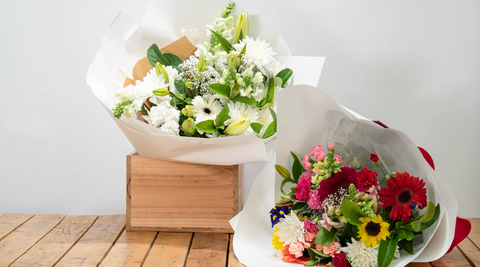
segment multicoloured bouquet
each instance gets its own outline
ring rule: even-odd
[[[376,170],[363,168],[355,156],[344,161],[340,156],[335,154],[335,146],[340,144],[330,143],[326,151],[323,146],[316,146],[300,160],[292,151],[293,161],[292,174],[284,167],[275,164],[276,171],[284,178],[281,185],[282,198],[270,212],[272,227],[276,228],[273,233],[273,244],[275,249],[279,250],[278,255],[285,262],[306,264],[306,266],[319,265],[333,265],[337,267],[360,267],[389,266],[393,259],[400,256],[399,249],[413,255],[416,237],[432,225],[440,217],[440,204],[435,205],[431,200],[427,205],[427,191],[423,180],[407,172],[395,172],[387,173],[377,154],[370,154],[370,160],[377,166]],[[283,188],[288,183],[294,184],[289,193],[285,192]]]
[[[167,133],[183,136],[211,138],[217,137],[254,134],[262,138],[268,138],[276,133],[275,91],[284,86],[293,74],[292,70],[284,67],[275,57],[275,52],[267,41],[249,36],[249,21],[247,13],[243,12],[237,19],[234,26],[234,18],[231,14],[236,4],[232,2],[222,12],[220,18],[215,18],[212,25],[208,25],[207,35],[210,40],[196,46],[196,51],[185,60],[173,53],[162,53],[157,44],[151,45],[146,54],[151,67],[147,74],[139,80],[131,80],[115,93],[120,102],[113,103],[112,109],[116,118],[123,116],[135,117]]]

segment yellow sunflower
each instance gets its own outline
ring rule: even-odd
[[[279,236],[275,234],[280,229],[277,227],[276,226],[272,236],[273,237],[272,242],[273,247],[274,245],[274,249],[283,251],[284,249],[283,244],[284,246],[284,242],[280,242],[280,238]]]
[[[359,231],[358,232],[358,237],[362,239],[359,240],[364,243],[368,247],[375,247],[382,239],[386,241],[386,238],[390,236],[390,232],[388,230],[389,224],[383,221],[381,216],[377,215],[375,218],[363,217],[359,219],[363,224],[358,227]]]

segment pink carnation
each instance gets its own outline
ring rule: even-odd
[[[307,202],[310,208],[318,210],[321,209],[321,204],[319,195],[318,190],[314,190],[310,191],[308,200]]]
[[[324,246],[322,245],[318,245],[318,243],[315,247],[316,250],[323,251]]]
[[[296,241],[292,243],[291,243],[289,247],[289,253],[295,255],[296,258],[302,257],[303,255],[304,247],[301,242]]]
[[[334,148],[334,144],[332,143],[328,145],[328,149],[331,150],[335,149]]]
[[[279,257],[282,261],[284,256],[282,251],[278,251],[277,254],[278,258]]]
[[[317,233],[319,230],[318,226],[313,222],[307,219],[306,219],[304,223],[304,229],[309,233]]]
[[[340,163],[341,162],[342,162],[341,156],[337,155],[334,155],[335,160]]]
[[[328,245],[329,246],[324,246],[323,251],[326,255],[333,256],[341,252],[340,249],[341,246],[339,242],[335,242],[335,241]]]
[[[321,151],[323,151],[324,147],[319,145],[315,147],[314,146],[309,155],[312,156],[320,152]]]
[[[304,169],[309,170],[307,169],[311,169],[312,166],[310,162],[310,157],[308,154],[306,155],[302,158],[302,164],[304,168]]]
[[[312,176],[315,176],[315,172],[311,171],[307,171],[303,173],[302,174],[299,178],[299,181],[303,179],[306,179],[310,181]]]
[[[325,151],[324,152],[323,150],[315,154],[315,157],[317,161],[322,161],[325,157],[326,154]]]
[[[310,179],[302,179],[298,181],[297,188],[295,192],[296,199],[302,201],[306,200],[308,196],[309,192],[309,189],[311,184]]]

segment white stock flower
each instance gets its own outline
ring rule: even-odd
[[[233,45],[237,52],[241,52],[244,46],[247,45],[245,53],[242,58],[242,62],[245,63],[247,68],[253,67],[253,66],[257,67],[260,71],[266,75],[270,74],[272,71],[272,66],[276,61],[274,57],[275,53],[272,47],[270,47],[270,43],[268,43],[264,40],[260,40],[258,37],[256,40],[251,37],[247,36],[246,38],[240,41],[240,43]]]
[[[280,238],[279,241],[285,243],[284,245],[290,244],[296,241],[300,242],[305,243],[305,236],[304,223],[300,221],[296,215],[292,210],[290,216],[285,216],[285,218],[281,218],[278,223],[274,226],[280,229],[275,233]]]
[[[346,253],[348,259],[352,265],[352,267],[377,267],[378,245],[374,247],[366,247],[363,242],[359,242],[352,238],[352,243],[347,243],[347,247],[340,248],[341,251]]]
[[[252,107],[243,103],[239,102],[228,102],[227,104],[229,108],[229,113],[230,119],[225,122],[225,125],[228,125],[235,121],[240,120],[247,120],[249,124],[258,120],[258,109]],[[239,135],[242,135],[255,134],[255,133],[251,127],[247,127],[249,128],[244,132]]]
[[[215,120],[216,116],[219,114],[222,109],[222,104],[221,106],[220,102],[215,100],[215,96],[211,95],[212,96],[206,96],[206,98],[205,98],[201,96],[197,96],[192,100],[192,104],[194,108],[195,120],[196,124],[197,123],[208,120]]]
[[[227,54],[224,50],[219,49],[212,54],[209,50],[210,50],[210,46],[207,42],[203,44],[199,44],[197,45],[197,49],[195,52],[195,56],[199,58],[200,59],[205,58],[207,65],[214,66],[219,71],[218,67],[223,66],[227,64]]]

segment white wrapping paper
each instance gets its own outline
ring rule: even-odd
[[[457,209],[456,199],[423,158],[416,145],[402,132],[392,129],[385,129],[368,120],[360,119],[338,104],[321,90],[308,86],[295,86],[278,93],[278,130],[276,158],[272,158],[255,180],[242,213],[230,222],[235,230],[233,247],[238,259],[247,266],[295,266],[290,263],[284,263],[277,257],[272,245],[272,231],[269,212],[280,196],[279,186],[283,178],[276,173],[274,167],[275,163],[290,168],[293,162],[290,151],[302,156],[311,150],[312,146],[328,144],[332,139],[346,146],[342,149],[337,145],[335,151],[350,151],[364,166],[372,163],[368,161],[369,153],[376,153],[388,171],[407,171],[414,176],[418,176],[426,182],[428,200],[441,205],[441,213],[438,221],[423,233],[420,238],[415,240],[415,255],[410,255],[402,251],[400,259],[396,259],[391,263],[391,267],[404,266],[410,262],[424,262],[436,260],[445,254],[453,241]],[[380,184],[386,182],[379,180]]]
[[[93,92],[140,155],[164,160],[219,165],[231,165],[267,161],[267,155],[266,146],[273,146],[272,142],[275,137],[263,140],[253,135],[210,139],[173,136],[136,119],[123,116],[119,119],[114,118],[113,113],[109,108],[114,101],[114,92],[121,88],[126,78],[130,76],[136,62],[146,56],[147,49],[155,42],[159,47],[164,47],[185,35],[195,44],[207,41],[206,30],[206,24],[211,24],[214,18],[219,16],[223,9],[230,1],[216,1],[207,5],[200,1],[164,1],[153,0],[148,6],[140,25],[138,25],[120,13],[111,24],[104,36],[98,52],[87,73],[87,82]],[[318,81],[323,64],[325,58],[301,57],[291,57],[290,51],[283,38],[261,23],[259,16],[249,16],[250,30],[250,36],[259,37],[270,42],[280,61],[287,64],[294,72],[293,84],[305,84],[316,85]],[[236,4],[233,14],[236,18],[244,10]]]

